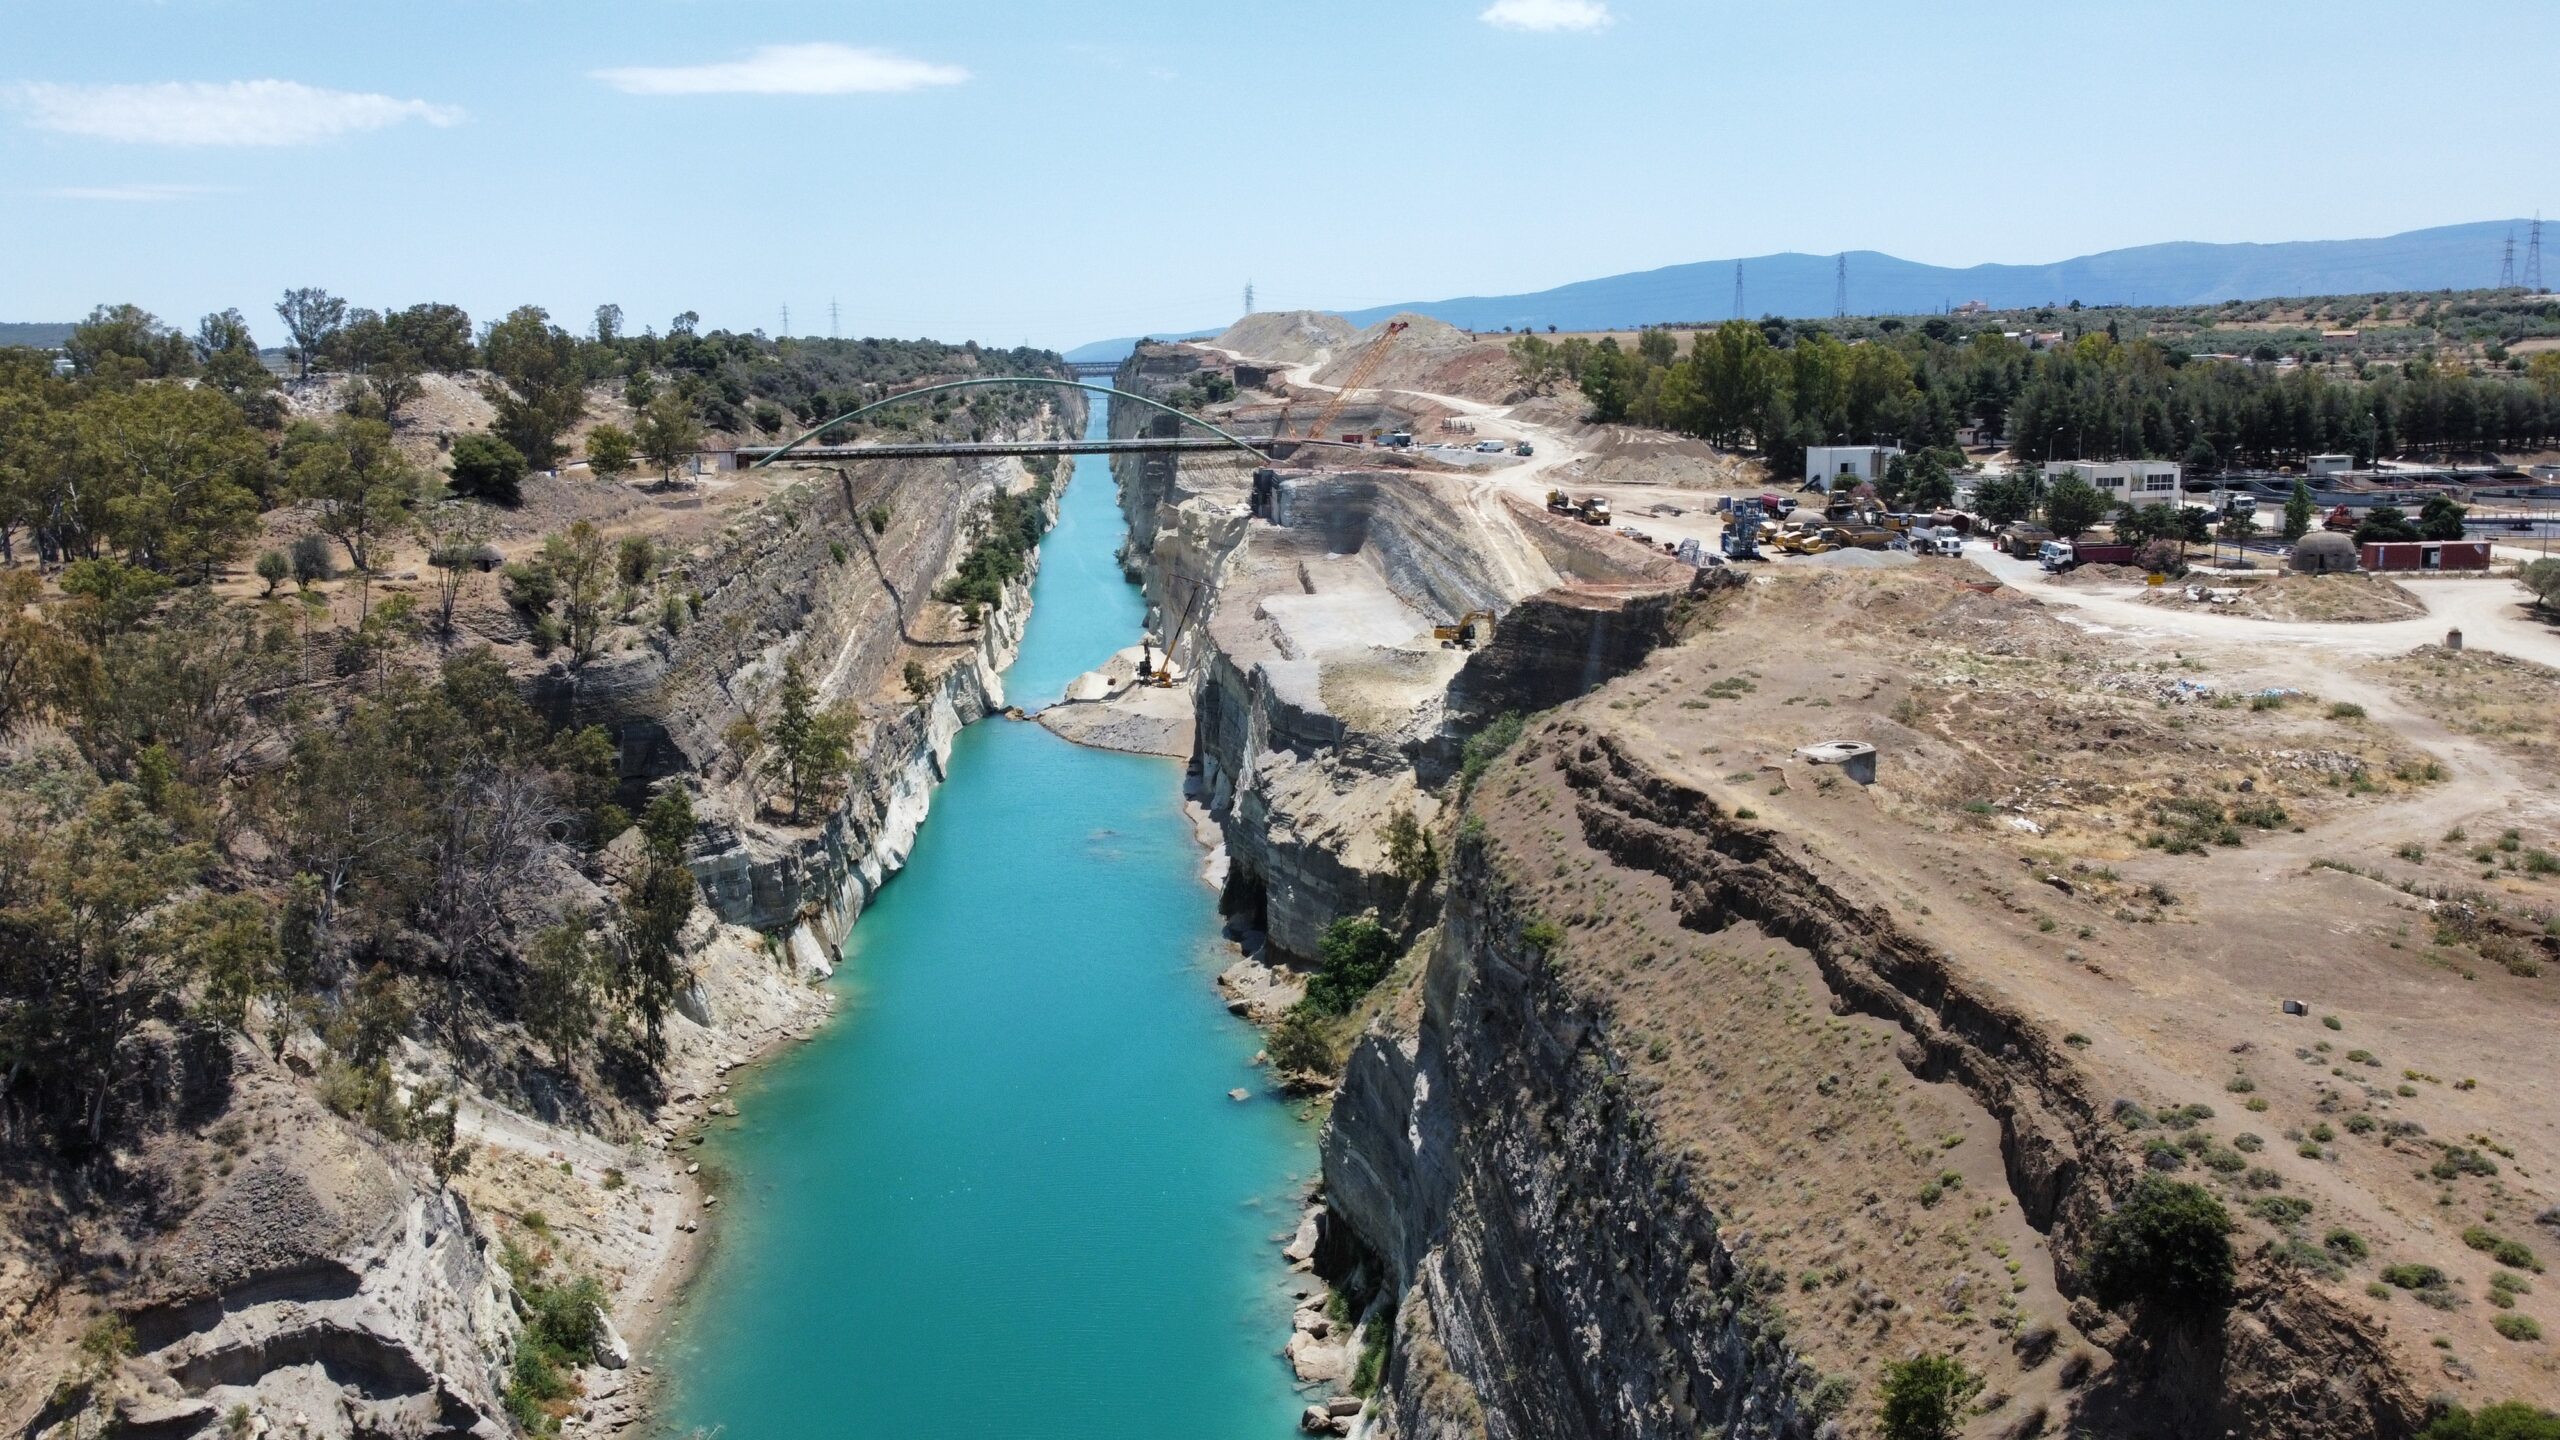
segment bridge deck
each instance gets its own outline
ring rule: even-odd
[[[784,457],[784,463],[911,458],[948,458],[1137,453],[1234,451],[1235,447],[1226,440],[1204,436],[964,442],[923,442],[799,447]],[[736,454],[741,465],[752,465],[776,454],[781,446],[740,447]],[[1246,436],[1256,447],[1267,447],[1276,441]]]

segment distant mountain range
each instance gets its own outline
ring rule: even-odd
[[[2519,218],[2436,227],[2381,238],[2256,244],[2177,242],[2126,248],[2041,265],[1932,266],[1869,250],[1846,253],[1846,307],[1856,314],[1925,314],[1977,299],[1998,310],[2064,303],[2183,305],[2246,299],[2386,291],[2488,288],[2498,280],[2500,248],[2511,234],[2521,245],[2530,222]],[[1595,330],[1732,318],[1736,266],[1741,268],[1744,316],[1820,317],[1834,314],[1838,256],[1786,253],[1689,263],[1589,280],[1528,294],[1426,301],[1339,312],[1363,328],[1399,312],[1417,312],[1472,330],[1530,329]],[[1088,344],[1067,353],[1070,359],[1107,359],[1126,354],[1133,340],[1125,338]]]
[[[63,344],[74,327],[70,322],[42,323],[0,322],[0,347],[30,347],[42,349],[57,348]]]

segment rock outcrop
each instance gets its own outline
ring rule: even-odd
[[[117,1372],[73,1386],[31,1429],[37,1435],[82,1433],[100,1399],[128,1435],[218,1434],[232,1412],[299,1419],[299,1433],[326,1440],[360,1436],[464,1436],[495,1440],[513,1433],[503,1405],[504,1362],[517,1328],[505,1276],[466,1204],[394,1147],[324,1109],[283,1079],[272,1062],[243,1043],[237,1092],[218,1143],[235,1148],[193,1204],[168,1217],[135,1256],[117,1305],[132,1334],[133,1355]]]

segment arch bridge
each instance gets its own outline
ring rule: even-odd
[[[1166,450],[1237,449],[1267,465],[1275,462],[1264,448],[1280,437],[1243,438],[1200,418],[1149,397],[1082,380],[1043,376],[1000,376],[948,381],[908,390],[833,417],[778,447],[741,447],[740,456],[756,455],[751,468],[764,468],[793,458],[833,461],[856,459],[932,456],[1066,454]],[[1206,437],[1144,437],[1122,441],[1073,440],[812,446],[813,441],[830,430],[878,410],[937,394],[1000,385],[1029,385],[1078,390],[1124,400],[1161,412],[1209,433]]]

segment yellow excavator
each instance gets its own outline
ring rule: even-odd
[[[1490,639],[1496,618],[1490,609],[1477,609],[1467,613],[1454,624],[1435,626],[1432,635],[1447,648],[1472,649]]]

